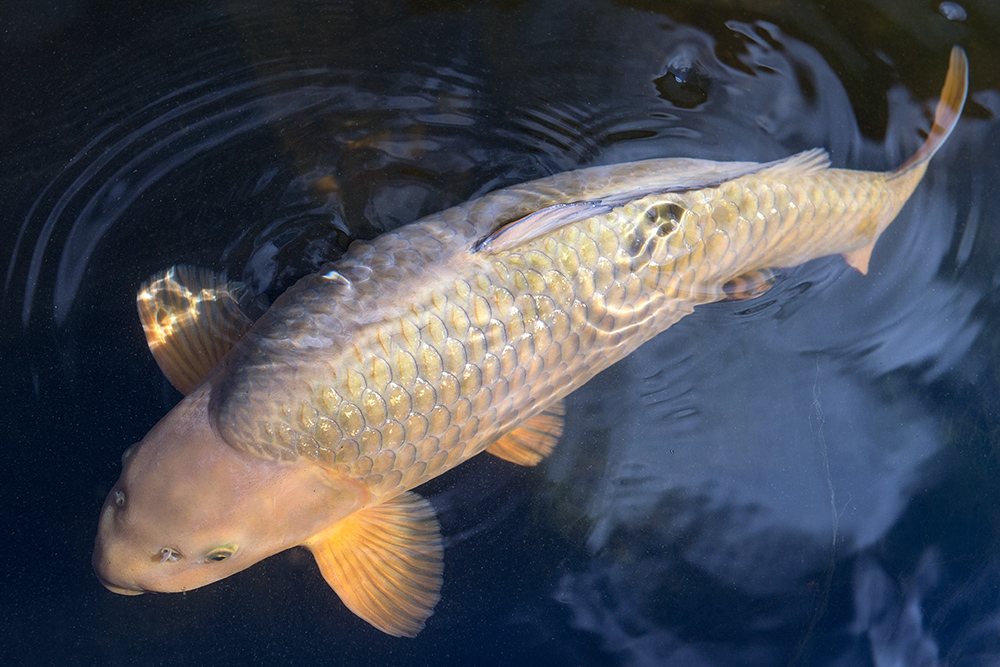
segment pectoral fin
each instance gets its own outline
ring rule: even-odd
[[[430,503],[412,492],[407,492],[389,501],[360,510],[309,540],[306,545],[313,553],[325,579],[351,611],[380,630],[394,636],[413,637],[421,630],[439,598],[443,568],[443,550],[438,523]]]
[[[241,310],[239,302],[245,290],[239,283],[227,282],[208,270],[189,266],[175,266],[154,276],[142,285],[137,295],[137,306],[150,350],[167,379],[183,394],[189,393],[246,332],[253,322]]]
[[[522,466],[534,466],[551,453],[563,431],[565,408],[562,401],[557,401],[538,414],[530,418],[520,427],[501,437],[486,449],[487,452],[503,459]]]

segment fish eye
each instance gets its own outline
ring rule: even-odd
[[[115,502],[116,506],[123,507],[125,503],[125,495],[124,491],[120,490],[116,490],[114,494]]]
[[[205,557],[206,562],[221,562],[227,560],[237,551],[238,547],[235,545],[226,545],[212,550]]]

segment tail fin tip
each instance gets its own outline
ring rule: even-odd
[[[955,45],[951,50],[947,75],[936,110],[933,125],[927,138],[918,151],[895,170],[894,174],[900,174],[928,161],[943,144],[955,127],[962,112],[968,91],[968,62],[964,49]]]

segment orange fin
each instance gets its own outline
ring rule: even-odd
[[[137,295],[137,306],[150,350],[167,379],[183,394],[189,393],[246,332],[252,323],[240,308],[239,302],[245,291],[242,285],[224,280],[207,269],[178,265],[157,274],[142,285]]]
[[[406,492],[392,500],[360,510],[310,539],[305,545],[314,555],[324,578],[351,611],[383,632],[395,636],[413,637],[422,629],[439,598],[443,569],[443,549],[438,522],[430,502],[411,492]]]
[[[954,46],[951,51],[948,69],[945,82],[936,108],[934,122],[928,137],[918,151],[891,173],[896,176],[926,163],[944,143],[957,124],[966,100],[968,88],[968,60],[962,47]]]
[[[756,269],[745,273],[725,283],[722,288],[727,297],[723,301],[739,301],[757,297],[768,291],[775,284],[775,274],[768,269]]]
[[[500,458],[522,466],[534,466],[551,453],[563,431],[565,408],[562,400],[550,404],[546,409],[527,420],[523,425],[498,439],[485,450]]]
[[[867,275],[871,255],[876,244],[872,243],[868,245],[853,251],[847,252],[842,255],[848,265],[859,271],[863,275]]]

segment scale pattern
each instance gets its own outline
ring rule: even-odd
[[[879,173],[824,169],[817,175],[780,180],[755,172],[711,187],[639,196],[604,213],[556,228],[514,248],[476,253],[473,245],[500,220],[516,218],[546,205],[616,192],[618,173],[573,186],[550,179],[500,192],[366,242],[355,243],[346,257],[294,286],[237,347],[214,398],[220,431],[231,444],[270,458],[307,458],[368,485],[377,501],[398,495],[463,462],[702,304],[722,299],[724,282],[755,269],[795,265],[832,252],[847,252],[871,244],[908,196],[920,174],[895,184]]]

